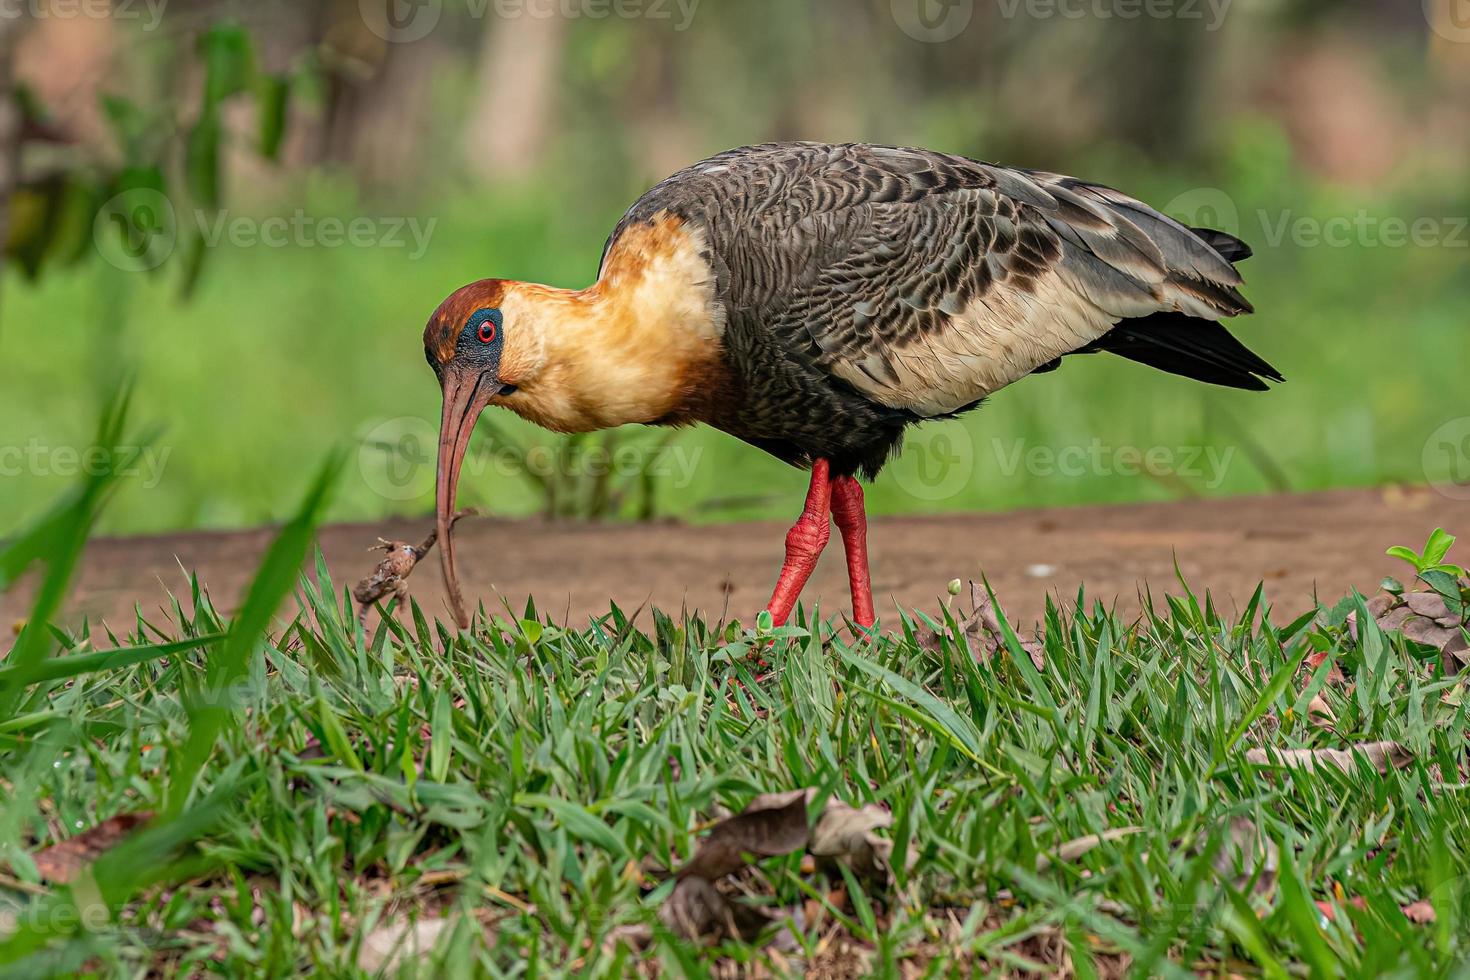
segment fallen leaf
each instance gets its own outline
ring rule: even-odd
[[[1436,913],[1432,904],[1424,900],[1419,900],[1402,907],[1402,911],[1406,917],[1416,924],[1424,924],[1436,922]]]
[[[992,601],[989,592],[982,586],[972,581],[969,583],[972,611],[955,622],[969,642],[970,648],[978,654],[984,653],[992,657],[998,656],[1007,649],[998,611]],[[1036,638],[1023,636],[1016,630],[1017,640],[1038,671],[1045,669],[1045,656],[1044,647]],[[930,651],[937,651],[940,647],[942,638],[935,633],[921,644]]]
[[[1216,870],[1222,877],[1230,879],[1233,887],[1238,891],[1254,880],[1253,893],[1264,896],[1274,892],[1278,876],[1279,849],[1275,842],[1259,828],[1257,824],[1248,818],[1237,816],[1230,821],[1226,837],[1212,862]]]
[[[1268,750],[1260,748],[1249,749],[1245,755],[1246,761],[1255,765],[1276,765],[1311,772],[1322,767],[1335,768],[1348,773],[1355,771],[1358,757],[1364,758],[1384,774],[1391,768],[1402,768],[1413,762],[1413,755],[1408,748],[1396,742],[1388,741],[1375,741],[1355,744],[1345,749],[1325,748]]]
[[[1470,642],[1466,636],[1464,622],[1450,610],[1444,597],[1433,590],[1396,594],[1381,591],[1366,602],[1366,607],[1383,632],[1398,632],[1411,641],[1439,651],[1442,668],[1449,673],[1457,672],[1470,661]],[[1358,638],[1356,613],[1348,615],[1347,625],[1352,636]]]
[[[1334,719],[1327,703],[1320,693],[1313,696],[1309,701],[1306,712],[1309,723],[1319,727],[1329,727],[1333,725]]]
[[[790,792],[757,796],[740,814],[719,822],[699,847],[694,856],[678,873],[679,878],[696,877],[712,881],[747,866],[746,854],[767,857],[789,854],[806,847],[810,835],[806,809],[814,790],[795,790]]]
[[[815,789],[802,789],[758,796],[740,813],[717,822],[692,857],[677,873],[677,884],[658,913],[667,927],[688,938],[749,938],[783,917],[802,921],[799,908],[775,915],[764,909],[733,901],[713,886],[714,882],[747,866],[752,860],[804,851],[819,861],[842,862],[856,875],[885,882],[891,880],[892,841],[875,833],[892,825],[892,813],[875,803],[855,808],[837,798],[828,798],[814,822],[809,822],[808,809],[815,797]],[[817,867],[804,858],[800,869],[806,874]],[[911,865],[916,855],[911,847],[905,863]]]
[[[359,948],[357,963],[358,968],[370,974],[392,974],[409,961],[427,956],[444,933],[453,927],[454,922],[440,915],[411,921],[394,921],[381,923],[365,935]]]
[[[1117,828],[1111,828],[1098,834],[1087,835],[1067,841],[1056,849],[1054,855],[1050,853],[1037,854],[1036,869],[1038,873],[1046,870],[1054,860],[1069,863],[1073,862],[1091,850],[1105,842],[1116,840],[1141,832],[1144,828],[1137,826],[1128,826]]]
[[[55,883],[65,884],[75,880],[82,870],[125,839],[131,831],[153,819],[151,811],[129,814],[118,814],[81,833],[43,849],[32,856],[41,877]]]
[[[1355,896],[1340,903],[1334,903],[1330,901],[1322,900],[1314,901],[1314,905],[1325,920],[1331,921],[1335,919],[1336,904],[1342,904],[1360,910],[1367,909],[1366,900],[1361,896]]]
[[[671,930],[684,938],[717,942],[729,938],[751,940],[779,918],[756,906],[730,900],[704,878],[688,877],[679,881],[658,912],[660,920]]]
[[[874,803],[855,809],[840,800],[830,800],[812,831],[808,848],[811,854],[819,858],[842,861],[858,876],[873,880],[886,879],[891,869],[892,840],[875,835],[873,831],[890,827],[893,819],[891,812]]]

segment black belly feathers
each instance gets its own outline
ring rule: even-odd
[[[672,216],[702,231],[725,320],[725,357],[736,395],[703,420],[798,466],[827,457],[836,473],[877,474],[911,423],[961,414],[1021,375],[1053,370],[1066,354],[1109,352],[1189,379],[1259,391],[1282,376],[1227,332],[1218,319],[1250,312],[1233,264],[1251,255],[1248,246],[1225,232],[1188,228],[1118,191],[1065,176],[1005,168],[933,151],[879,146],[788,143],[738,148],[705,160],[661,182],[634,204],[608,241],[610,245],[629,225]],[[1027,310],[1041,302],[1074,319],[1084,341],[1069,349],[1053,324],[1012,326],[998,313],[985,322],[968,312],[977,301],[987,310]],[[1001,376],[983,354],[1008,329],[1039,331],[1009,347],[1027,352],[1059,346]]]

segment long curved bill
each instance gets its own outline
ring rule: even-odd
[[[443,402],[436,469],[436,526],[443,574],[452,612],[459,628],[466,629],[470,624],[458,580],[452,528],[460,472],[476,421],[499,386],[475,372],[451,367],[443,375]]]

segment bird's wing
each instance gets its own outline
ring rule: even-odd
[[[1167,311],[1213,320],[1251,309],[1236,288],[1242,282],[1232,264],[1198,234],[1126,194],[1065,176],[1006,168],[930,151],[866,145],[778,144],[729,151],[676,175],[646,195],[624,220],[646,220],[659,210],[696,218],[704,225],[730,319],[774,334],[783,344],[879,404],[928,417],[955,411],[1103,335],[1120,320]]]

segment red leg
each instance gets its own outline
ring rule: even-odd
[[[837,525],[842,537],[849,575],[855,621],[860,627],[869,628],[876,622],[866,542],[866,522],[863,491],[857,480],[850,476],[839,476],[832,480],[831,504],[834,521]]]
[[[818,559],[830,536],[831,485],[828,460],[819,459],[814,462],[809,490],[803,512],[786,536],[786,556],[771,599],[767,607],[776,626],[784,624],[794,607],[800,592],[817,564]]]

